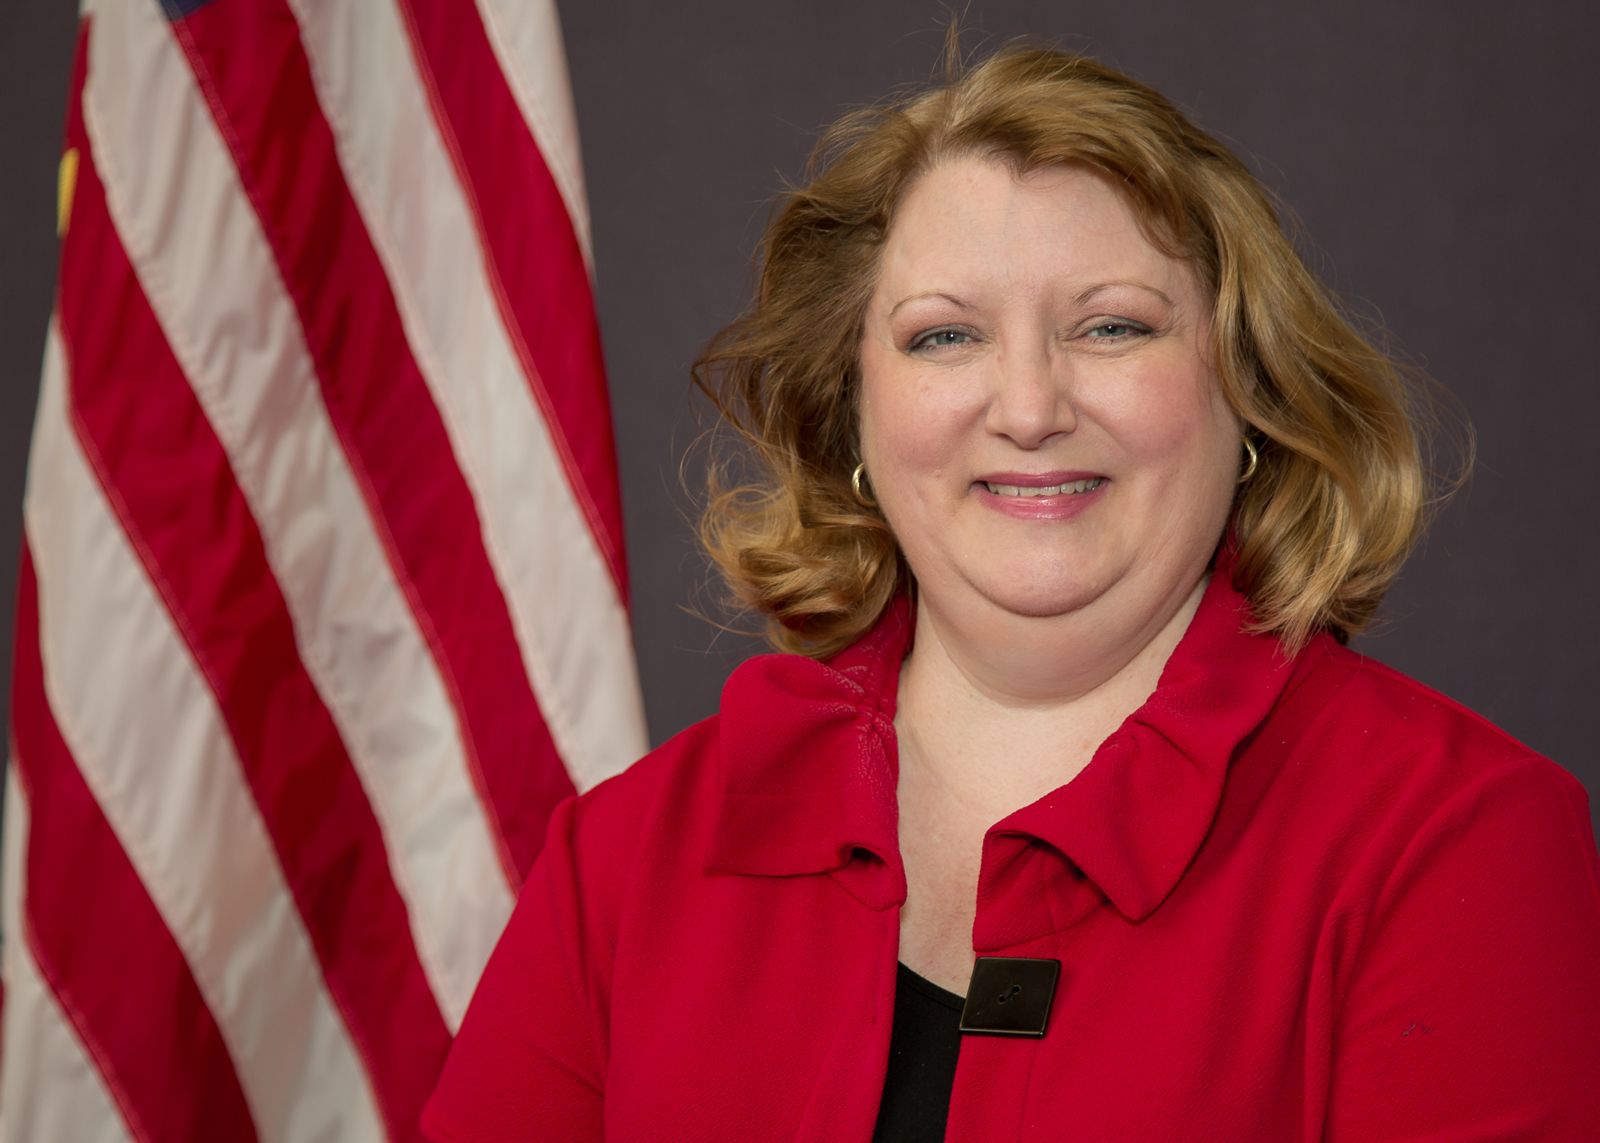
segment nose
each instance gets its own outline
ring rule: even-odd
[[[991,433],[1006,437],[1023,449],[1036,449],[1057,433],[1070,433],[1076,428],[1076,415],[1071,392],[1071,364],[1063,354],[1052,353],[1046,345],[1001,354],[997,362],[985,425]]]

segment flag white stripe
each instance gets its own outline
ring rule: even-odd
[[[458,717],[390,565],[328,417],[302,330],[250,201],[158,6],[145,0],[98,0],[84,113],[114,221],[160,324],[230,460],[262,534],[268,558],[293,620],[302,660],[341,733],[383,833],[396,886],[407,906],[418,955],[448,1025],[454,1031],[514,902],[485,807],[466,768]],[[218,291],[205,267],[230,265],[230,287]],[[237,313],[250,312],[253,336],[238,337]]]
[[[29,809],[14,758],[7,767],[0,896],[0,931],[3,935],[3,971],[7,989],[0,1024],[0,1046],[6,1066],[0,1072],[0,1140],[70,1140],[74,1143],[120,1143],[131,1138],[100,1073],[91,1060],[38,971],[26,937],[22,914]],[[51,1091],[52,1099],[37,1099],[37,1092]]]
[[[215,700],[115,517],[68,426],[60,332],[50,330],[24,516],[38,571],[42,680],[64,742],[186,961],[223,1037],[253,1116],[266,1139],[382,1139],[382,1125],[366,1075],[324,980]],[[307,1087],[305,1075],[318,1075],[326,1083]]]
[[[508,602],[523,660],[547,724],[577,786],[586,788],[630,764],[646,747],[628,618],[592,534],[568,487],[566,473],[524,377],[494,299],[477,230],[424,92],[403,24],[391,2],[359,6],[291,0],[322,108],[333,130],[342,168],[392,286],[410,346],[443,419],[455,457],[478,507],[489,559]]]
[[[555,0],[477,0],[479,12],[496,58],[562,196],[592,279],[593,273],[590,224],[576,117]]]

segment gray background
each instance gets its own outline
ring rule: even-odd
[[[1332,4],[972,0],[964,19],[973,47],[1027,34],[1086,50],[1158,87],[1238,151],[1301,219],[1305,254],[1358,313],[1387,325],[1395,346],[1445,384],[1476,428],[1480,455],[1473,481],[1443,512],[1385,608],[1385,628],[1359,646],[1474,708],[1580,776],[1600,812],[1600,768],[1594,749],[1600,610],[1593,601],[1600,547],[1593,504],[1600,411],[1600,164],[1594,117],[1600,106],[1600,7],[1585,0],[1542,0],[1521,4],[1347,0]],[[797,174],[818,128],[846,108],[930,76],[940,59],[942,7],[925,0],[667,4],[570,0],[561,3],[593,212],[598,293],[621,459],[637,641],[652,737],[657,742],[714,709],[721,678],[754,644],[716,631],[686,609],[712,607],[717,594],[692,543],[692,500],[679,481],[680,459],[706,422],[686,369],[705,338],[739,311],[753,278],[751,256],[780,180]],[[5,720],[25,452],[54,277],[54,182],[75,16],[66,0],[0,7],[0,108],[5,108],[0,215],[0,718]]]

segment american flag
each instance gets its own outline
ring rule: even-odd
[[[62,257],[26,490],[3,845],[3,1025],[0,1126],[8,1140],[413,1140],[421,1108],[557,800],[626,766],[646,745],[628,623],[616,461],[589,279],[589,226],[554,0],[86,0],[80,28],[61,174]]]

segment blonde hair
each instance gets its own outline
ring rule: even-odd
[[[727,463],[713,463],[700,537],[738,602],[765,618],[768,640],[777,648],[824,657],[852,641],[869,628],[910,575],[886,521],[852,495],[860,340],[879,255],[900,201],[917,176],[949,156],[981,154],[1007,163],[1020,173],[1063,163],[1090,168],[1119,186],[1154,245],[1191,265],[1212,301],[1212,350],[1223,393],[1259,452],[1259,464],[1236,496],[1229,527],[1237,547],[1235,582],[1251,603],[1257,630],[1275,632],[1293,649],[1320,629],[1344,639],[1367,625],[1421,530],[1427,491],[1409,388],[1397,363],[1353,327],[1293,249],[1265,192],[1241,162],[1152,89],[1089,59],[1047,49],[1012,46],[939,86],[846,116],[827,130],[813,154],[805,184],[785,195],[765,234],[758,295],[747,312],[715,337],[695,364],[693,377],[748,446],[748,479],[732,479]]]

